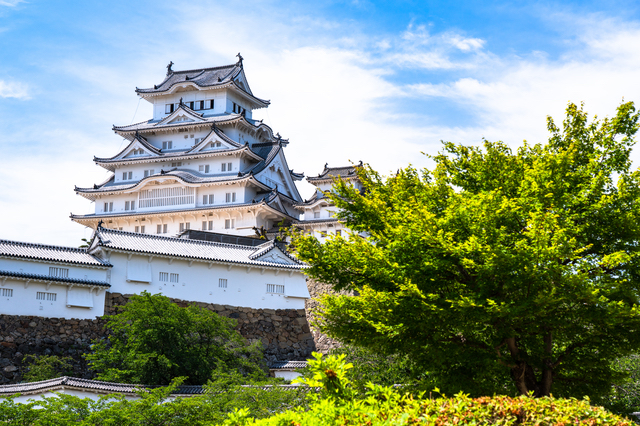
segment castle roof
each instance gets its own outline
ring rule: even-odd
[[[356,169],[363,166],[361,161],[358,165],[337,167],[328,167],[328,163],[324,165],[324,170],[317,176],[311,177],[307,177],[307,181],[311,183],[330,182],[337,178],[346,179],[358,179]]]
[[[111,267],[112,265],[99,259],[88,253],[86,249],[58,246],[30,243],[5,240],[0,240],[0,257],[8,257],[64,263],[102,267]]]
[[[230,183],[239,183],[247,181],[265,190],[269,190],[270,188],[256,179],[251,172],[247,173],[238,173],[211,175],[207,175],[196,171],[174,168],[168,171],[161,170],[154,174],[133,183],[127,182],[115,182],[115,176],[113,175],[106,181],[99,185],[96,185],[92,188],[83,188],[75,187],[75,192],[88,199],[94,200],[100,195],[110,194],[137,189],[142,187],[144,183],[155,180],[172,178],[183,183],[195,185],[210,184],[220,185]]]
[[[188,86],[194,87],[199,89],[222,88],[230,87],[244,95],[258,108],[268,106],[270,101],[261,99],[254,96],[249,87],[243,75],[244,73],[241,60],[235,64],[215,67],[178,71],[174,71],[170,69],[165,78],[160,84],[152,86],[153,88],[142,89],[136,88],[136,93],[144,97],[171,93],[177,86],[181,88]]]
[[[95,232],[91,247],[92,251],[97,247],[114,250],[166,257],[174,257],[209,262],[227,263],[264,268],[282,268],[292,270],[300,270],[307,267],[305,265],[278,248],[274,241],[270,241],[260,246],[254,247],[242,245],[187,239],[135,233],[109,229],[98,226]],[[283,256],[265,256],[273,250],[279,251]]]

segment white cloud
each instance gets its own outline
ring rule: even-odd
[[[23,3],[25,1],[23,0],[0,0],[0,6],[4,6],[13,7],[17,6],[19,3]]]
[[[25,99],[29,99],[29,93],[28,88],[25,84],[12,82],[7,82],[0,79],[0,98],[10,98]]]

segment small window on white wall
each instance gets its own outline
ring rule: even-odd
[[[227,279],[224,279],[220,278],[219,281],[219,288],[227,288]]]
[[[2,288],[2,297],[13,297],[13,289]]]
[[[173,283],[178,283],[179,281],[179,274],[175,273],[171,273],[170,275],[170,279],[169,281]]]
[[[48,301],[52,301],[52,302],[57,300],[57,293],[41,292],[37,292],[36,295],[36,300]]]
[[[320,212],[314,212],[313,215],[314,219],[316,219],[320,218]]]
[[[235,219],[225,219],[225,229],[234,229],[235,227]]]
[[[226,203],[236,202],[236,193],[234,192],[232,193],[226,193],[225,197]]]
[[[68,268],[50,267],[49,268],[49,276],[54,277],[67,278],[68,276],[69,270]]]
[[[169,273],[165,272],[159,272],[159,281],[164,282],[168,282],[169,280]]]
[[[221,171],[223,172],[226,171],[226,167],[227,167],[226,163],[222,163],[221,167]]]
[[[168,227],[167,224],[163,224],[163,233],[166,234],[167,232]]]
[[[269,293],[284,294],[284,285],[268,284],[266,284],[267,289],[266,292]]]

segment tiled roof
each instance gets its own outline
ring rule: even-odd
[[[230,84],[234,84],[233,79],[237,77],[242,71],[242,65],[240,62],[230,65],[208,68],[179,71],[170,71],[163,82],[158,85],[154,85],[154,88],[142,89],[136,88],[136,93],[141,94],[157,94],[165,92],[171,89],[176,84],[192,83],[199,87],[206,88]],[[270,101],[257,98],[247,89],[234,85],[237,89],[242,91],[259,103],[265,106],[269,105]]]
[[[10,277],[28,280],[33,280],[49,282],[57,282],[90,286],[112,287],[109,283],[103,281],[99,281],[83,279],[55,277],[45,275],[26,273],[0,270],[0,277]]]
[[[269,368],[272,369],[276,370],[289,369],[299,369],[307,367],[307,361],[276,361],[271,364]]]
[[[123,126],[113,126],[113,131],[128,132],[149,130],[151,129],[155,130],[176,127],[180,127],[194,125],[205,125],[220,124],[226,122],[231,122],[243,118],[241,114],[220,114],[222,115],[203,116],[203,121],[181,122],[165,124],[160,124],[162,120],[155,120],[151,119],[146,121]],[[254,120],[251,120],[244,117],[245,120],[257,128],[262,123],[256,125]]]
[[[82,265],[101,266],[111,266],[111,265],[89,254],[85,249],[20,242],[5,240],[0,240],[0,256],[50,261]]]
[[[209,87],[227,83],[240,72],[242,68],[236,64],[201,69],[178,71],[174,71],[167,75],[163,82],[153,88],[143,89],[136,89],[136,93],[157,93],[166,91],[176,84],[187,82],[191,82],[201,87]]]
[[[103,247],[118,250],[156,255],[177,257],[198,260],[240,264],[258,267],[274,267],[298,270],[305,268],[305,265],[292,258],[292,264],[285,264],[262,260],[253,260],[251,255],[262,249],[258,247],[203,241],[134,233],[98,227],[94,236],[99,239],[99,245]]]
[[[359,164],[354,166],[334,167],[332,168],[328,167],[328,164],[325,164],[324,169],[318,176],[311,177],[307,177],[307,181],[311,182],[318,181],[327,180],[331,180],[334,178],[357,178],[356,168],[362,166],[362,162]]]
[[[294,226],[299,227],[304,227],[316,225],[335,223],[339,222],[340,221],[336,218],[329,218],[325,219],[318,219],[302,220],[295,223]]]
[[[138,390],[153,388],[156,386],[147,386],[135,384],[128,384],[98,381],[64,376],[57,378],[37,382],[3,385],[0,386],[0,395],[26,394],[41,393],[49,391],[57,391],[64,387],[78,389],[100,393],[118,393],[131,394]],[[191,395],[204,393],[203,386],[180,386],[174,391],[173,395]]]

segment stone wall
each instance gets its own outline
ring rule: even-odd
[[[73,377],[92,378],[92,373],[88,370],[82,354],[88,351],[92,340],[106,336],[105,319],[86,320],[0,315],[0,384],[16,383],[21,380],[24,356],[30,354],[68,356],[73,359]],[[238,330],[242,336],[251,341],[262,340],[267,363],[277,360],[305,360],[316,347],[307,322],[305,310],[282,310],[256,309],[201,303],[197,305],[238,321]],[[128,296],[115,293],[107,293],[106,298],[105,314],[114,314],[118,306],[128,302]],[[185,306],[190,302],[174,300],[178,305]]]
[[[311,331],[315,342],[316,351],[321,352],[326,354],[333,349],[339,347],[340,343],[337,341],[320,332],[317,327],[313,325],[319,308],[319,303],[316,299],[324,294],[329,293],[335,294],[331,287],[331,285],[310,279],[307,280],[307,285],[311,298],[305,301],[305,309],[308,323],[311,327]],[[347,292],[341,292],[338,294],[351,294]]]

